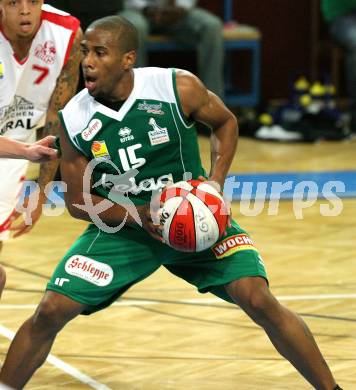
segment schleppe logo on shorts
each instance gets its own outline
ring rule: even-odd
[[[96,285],[102,287],[106,286],[110,284],[113,278],[113,271],[111,267],[107,264],[99,262],[87,257],[79,255],[75,255],[68,259],[65,265],[65,269],[68,274],[78,277],[88,282]]]
[[[212,249],[217,259],[220,259],[231,255],[238,251],[245,250],[251,250],[258,251],[254,246],[253,242],[249,236],[245,234],[238,234],[224,239],[224,240],[220,241],[212,247]]]

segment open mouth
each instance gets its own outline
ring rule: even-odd
[[[88,90],[89,91],[93,91],[95,88],[97,80],[97,77],[92,76],[88,75],[86,75],[84,76],[85,86]]]
[[[20,23],[20,27],[21,31],[26,32],[31,30],[32,28],[32,23],[29,21],[24,21]]]

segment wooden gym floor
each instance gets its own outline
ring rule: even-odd
[[[183,390],[189,389],[200,390],[311,389],[309,385],[299,376],[291,365],[278,355],[263,332],[240,310],[209,295],[200,295],[189,285],[162,269],[127,292],[121,300],[105,310],[90,317],[81,316],[68,325],[57,338],[48,362],[34,376],[26,388],[31,390],[54,389],[89,389],[158,390],[162,389]],[[356,243],[355,234],[356,198],[344,198],[339,216],[329,217],[321,215],[320,206],[327,202],[323,198],[303,211],[303,219],[296,219],[292,200],[280,201],[277,215],[268,215],[267,207],[258,215],[253,217],[241,212],[240,202],[233,203],[233,214],[241,225],[248,230],[261,252],[267,267],[272,291],[287,306],[300,314],[311,328],[339,384],[346,390],[356,389]],[[58,260],[85,226],[84,222],[74,220],[65,213],[57,217],[43,217],[31,233],[23,237],[6,243],[1,258],[7,272],[8,281],[0,306],[0,360],[3,361],[12,335],[33,312],[42,295],[46,282]],[[356,165],[356,143],[346,142],[290,145],[262,142],[242,138],[231,172],[237,173],[276,172],[355,170]],[[201,149],[207,167],[209,156],[208,139],[201,138]]]

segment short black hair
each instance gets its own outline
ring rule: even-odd
[[[138,34],[137,30],[134,25],[125,18],[121,16],[117,15],[112,15],[96,20],[89,25],[86,31],[94,29],[100,29],[112,32],[116,39],[119,44],[120,49],[125,53],[133,50],[137,50],[139,45],[139,41]]]

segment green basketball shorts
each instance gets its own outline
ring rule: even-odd
[[[151,238],[145,230],[126,227],[113,234],[105,233],[92,224],[87,229],[77,240],[62,259],[55,270],[49,283],[47,289],[63,294],[78,302],[88,305],[88,309],[84,314],[88,314],[100,310],[109,305],[133,285],[146,278],[162,265],[166,267],[170,272],[196,286],[201,293],[211,292],[228,302],[232,302],[223,286],[231,281],[250,276],[259,276],[267,279],[265,268],[260,255],[246,232],[233,221],[233,226],[227,229],[228,235],[222,239],[210,249],[197,253],[187,253],[179,252]]]

